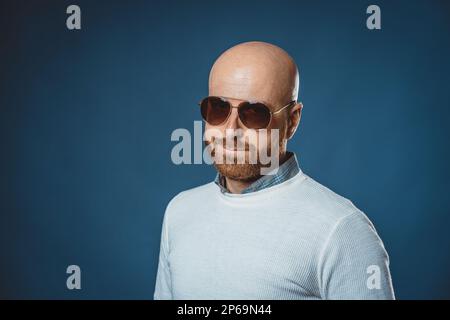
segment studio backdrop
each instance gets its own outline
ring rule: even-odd
[[[206,95],[209,71],[216,58],[225,50],[241,42],[257,40],[273,43],[286,50],[297,62],[300,72],[300,99],[304,106],[299,129],[287,148],[296,153],[302,170],[337,193],[352,200],[374,223],[390,257],[390,266],[396,297],[400,299],[450,299],[450,157],[448,140],[450,135],[450,2],[442,0],[388,1],[253,1],[245,0],[183,1],[9,1],[0,3],[0,298],[15,299],[152,299],[157,269],[162,220],[167,203],[179,192],[212,181],[216,173],[213,167],[203,162],[177,165],[172,161],[171,151],[178,142],[170,139],[175,129],[184,128],[191,133],[192,145],[203,142],[195,134],[195,121],[202,121],[197,102]],[[368,29],[366,9],[374,3],[381,9],[381,29]],[[79,266],[81,273],[81,290],[68,290],[68,266]],[[72,4],[81,9],[80,29],[67,27],[68,8]]]

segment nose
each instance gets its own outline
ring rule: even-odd
[[[238,110],[237,108],[233,107],[230,115],[225,125],[225,129],[236,129],[240,128],[240,123],[239,119]]]

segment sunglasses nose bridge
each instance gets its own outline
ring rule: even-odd
[[[225,129],[238,129],[240,126],[239,115],[237,106],[233,106],[229,105],[231,106],[231,110],[225,125]]]

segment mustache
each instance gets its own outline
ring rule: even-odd
[[[214,147],[218,145],[219,145],[225,148],[230,149],[238,151],[245,151],[256,150],[256,147],[247,143],[247,141],[239,141],[237,137],[233,137],[232,139],[223,138],[219,138],[213,137],[211,141],[205,141],[205,144],[208,146],[212,144]]]

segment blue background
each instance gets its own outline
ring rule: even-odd
[[[155,280],[162,218],[166,204],[177,192],[212,181],[215,169],[206,165],[173,165],[170,158],[172,130],[185,127],[193,133],[193,120],[201,120],[196,103],[206,94],[209,68],[220,53],[239,42],[254,40],[271,42],[287,50],[298,63],[301,74],[301,100],[305,105],[299,130],[288,147],[298,155],[303,171],[341,195],[349,198],[372,219],[390,255],[395,292],[398,298],[450,298],[450,198],[449,194],[450,46],[450,3],[446,1],[375,1],[382,9],[382,31],[370,31],[366,27],[368,1],[47,1],[3,1],[0,6],[0,131],[1,146],[0,171],[0,298],[129,298],[152,299]],[[70,31],[65,27],[67,5],[77,3],[82,10],[82,31]],[[66,267],[71,264],[80,265],[82,272],[82,291],[66,289]]]

